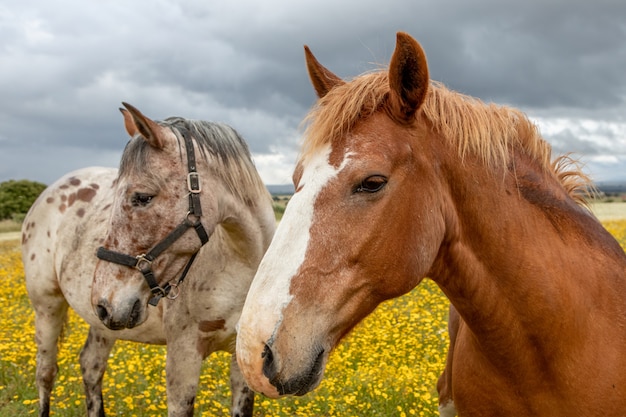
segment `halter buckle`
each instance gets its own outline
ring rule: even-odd
[[[167,296],[167,292],[164,288],[157,285],[157,286],[151,288],[151,293],[152,291],[153,296],[161,298]]]
[[[143,273],[145,271],[149,271],[151,268],[152,260],[148,259],[145,254],[141,254],[141,255],[136,256],[137,262],[135,266],[136,269]]]
[[[152,296],[149,301],[149,304],[153,306],[157,306],[160,299],[167,296],[168,295],[166,291],[162,287],[158,286],[151,288]]]
[[[197,194],[201,192],[201,188],[200,184],[199,175],[197,172],[189,172],[187,176],[187,182],[188,190],[190,193]]]

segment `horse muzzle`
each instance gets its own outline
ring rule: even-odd
[[[275,387],[279,396],[290,395],[301,396],[306,394],[316,388],[320,383],[323,376],[326,357],[324,349],[320,349],[316,355],[313,355],[313,360],[308,362],[304,369],[297,374],[292,376],[285,375],[279,370],[271,347],[266,344],[262,354],[263,362],[262,368],[263,374],[268,380],[271,385]]]
[[[270,398],[278,398],[284,396],[302,396],[315,389],[321,382],[330,349],[325,349],[321,347],[300,348],[290,349],[292,347],[274,343],[270,341],[266,343],[261,342],[250,345],[246,343],[251,339],[242,338],[241,328],[237,343],[237,360],[245,378],[251,389]]]
[[[144,308],[138,298],[134,298],[115,309],[111,305],[106,299],[100,299],[94,307],[95,313],[104,325],[111,330],[118,330],[134,328],[145,320]]]

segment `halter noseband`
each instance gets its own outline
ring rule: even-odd
[[[193,143],[189,132],[185,129],[179,129],[180,134],[184,137],[188,166],[187,185],[189,193],[189,210],[182,222],[163,239],[145,254],[133,256],[113,251],[100,246],[96,254],[99,259],[134,268],[141,272],[149,286],[153,296],[149,301],[150,305],[156,306],[161,298],[165,296],[172,299],[178,297],[178,287],[184,280],[198,252],[192,255],[186,265],[177,283],[168,283],[161,288],[158,283],[152,270],[152,262],[190,228],[194,228],[202,244],[206,244],[210,238],[200,221],[202,214],[200,199],[201,188],[197,171]],[[176,289],[174,295],[169,296],[171,289]]]

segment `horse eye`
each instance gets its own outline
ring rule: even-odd
[[[134,193],[131,199],[131,202],[134,207],[144,207],[149,204],[152,200],[154,196],[149,194],[141,193]]]
[[[363,180],[357,188],[355,192],[360,192],[373,193],[377,192],[384,188],[387,183],[387,178],[381,175],[373,175]]]

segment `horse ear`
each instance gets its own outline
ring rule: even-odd
[[[123,116],[124,120],[124,125],[125,129],[131,138],[135,136],[138,132],[138,130],[129,111],[124,108],[119,108],[119,109]]]
[[[390,96],[392,108],[396,114],[403,120],[410,121],[425,99],[428,90],[429,82],[429,76],[427,62],[425,54],[420,44],[409,35],[398,31],[396,47],[391,60],[389,68],[389,84],[391,92]]]
[[[138,133],[153,147],[159,149],[163,149],[164,143],[162,135],[163,128],[158,124],[144,115],[132,105],[123,102],[123,104],[129,114],[128,117],[123,109],[124,121],[127,132],[133,136]]]
[[[310,79],[319,98],[323,97],[333,88],[344,83],[344,81],[320,64],[306,45],[304,47],[306,64]]]

